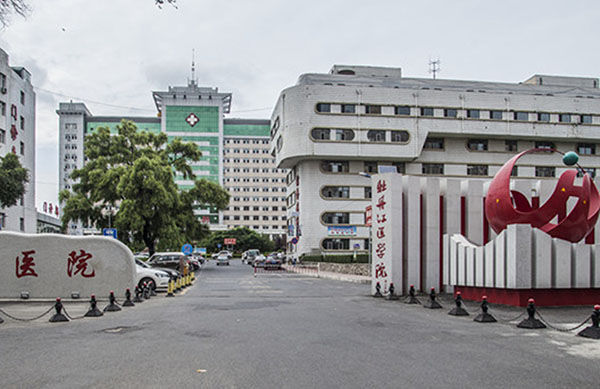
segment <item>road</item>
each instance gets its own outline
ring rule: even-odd
[[[550,330],[522,330],[509,323],[483,324],[447,315],[450,305],[441,310],[431,310],[369,297],[369,286],[295,275],[263,274],[254,277],[252,269],[236,260],[228,267],[216,267],[212,262],[200,273],[198,281],[183,294],[171,299],[159,296],[136,306],[98,318],[87,318],[66,323],[48,323],[47,318],[29,323],[18,323],[8,320],[0,325],[1,377],[0,388],[122,388],[139,387],[162,388],[178,387],[189,388],[436,388],[522,388],[533,387],[556,388],[599,388],[600,342]],[[66,305],[73,317],[86,311],[84,305]],[[17,306],[1,305],[6,311]]]

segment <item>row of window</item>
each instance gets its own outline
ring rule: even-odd
[[[571,123],[592,124],[592,114],[556,113],[522,111],[486,110],[474,109],[438,108],[439,112],[441,112],[443,117],[454,118],[481,119],[504,120],[546,122]],[[401,116],[411,116],[434,117],[436,108],[432,107],[390,106],[362,104],[363,105],[351,104],[343,104],[317,103],[315,107],[316,112],[321,113],[333,113],[332,107],[339,107],[339,113],[346,114],[355,114],[359,113],[369,115],[379,115],[383,114]]]
[[[77,130],[77,124],[75,123],[66,123],[65,125],[65,129],[68,130]]]
[[[266,154],[270,153],[268,149],[251,149],[243,148],[245,149],[240,149],[234,148],[236,149],[224,149],[225,153],[242,153],[247,154],[251,153],[255,154],[259,154],[261,153]]]
[[[6,228],[7,220],[7,215],[4,213],[0,213],[0,230],[2,230]],[[19,225],[20,231],[25,231],[25,219],[22,217],[20,217],[20,223]]]
[[[64,159],[66,160],[70,159],[77,160],[77,154],[70,154],[66,153]]]
[[[239,162],[246,163],[275,163],[275,159],[249,159],[229,158],[224,158],[223,161],[225,163],[231,163],[229,162],[236,163],[241,163]]]
[[[234,197],[233,196],[232,201],[237,202],[242,201],[246,202],[251,201],[262,201],[266,202],[270,201],[271,197],[261,197],[263,198],[257,197],[251,197],[253,198],[247,197]],[[286,198],[284,197],[273,196],[271,200],[275,202],[278,201],[286,201]]]
[[[350,250],[350,238],[328,238],[321,241],[321,248],[325,250]],[[363,250],[368,250],[369,246],[369,242],[368,239],[363,239]]]
[[[261,220],[265,221],[270,220],[278,221],[281,218],[278,216],[264,216],[252,215],[254,216],[248,215],[224,215],[224,220],[254,220],[256,221]],[[286,220],[286,216],[282,216],[281,220]]]
[[[271,182],[276,183],[281,182],[281,183],[285,182],[285,178],[259,178],[255,177],[251,179],[246,177],[247,178],[233,177],[228,177],[223,180],[226,182]]]
[[[287,208],[284,206],[278,207],[280,206],[271,206],[273,207],[265,206],[260,207],[258,206],[253,206],[251,210],[250,208],[252,207],[248,206],[242,206],[244,207],[236,206],[230,206],[225,210],[230,211],[241,211],[239,210],[247,211],[251,211],[249,210],[256,211],[279,211],[281,208],[281,211],[286,211]]]
[[[321,190],[321,194],[324,198],[333,199],[350,199],[350,187],[346,186],[324,186]],[[366,187],[363,187],[363,193],[364,199],[370,199],[372,195],[370,186]]]
[[[285,188],[274,187],[268,188],[270,187],[265,187],[261,188],[257,187],[225,187],[231,192],[260,192],[262,188],[262,192],[279,192],[280,188],[283,193],[285,190]]]
[[[77,144],[72,144],[69,143],[65,144],[65,149],[70,150],[68,149],[73,149],[73,150],[77,149]]]
[[[245,227],[251,228],[255,230],[260,230],[258,229],[267,230],[271,228],[274,230],[285,230],[286,227],[285,226],[281,226],[273,225],[272,227],[268,225],[261,225],[263,226],[255,225],[251,226],[247,225],[235,225],[231,226],[234,228]]]
[[[434,163],[422,163],[422,174],[431,175],[444,175],[444,164]],[[488,165],[467,165],[467,175],[472,176],[489,176],[489,169]],[[551,166],[535,166],[535,177],[556,177],[556,168]],[[584,168],[583,171],[589,174],[594,179],[596,175],[596,168]],[[518,176],[518,166],[514,166],[510,176]],[[577,176],[580,177],[584,174],[579,170]]]
[[[226,144],[269,144],[269,140],[265,139],[260,140],[254,139],[253,140],[247,139],[225,139],[224,142]]]
[[[315,128],[311,130],[311,139],[316,140],[352,141],[355,137],[355,131],[350,129]],[[409,141],[409,134],[407,131],[399,130],[367,130],[367,140],[373,142],[389,142],[398,143],[400,142],[405,143]]]
[[[488,151],[488,139],[467,139],[467,149],[471,151]],[[590,143],[577,143],[575,146],[575,151],[581,155],[596,155],[596,144]],[[444,138],[427,138],[424,145],[424,149],[435,150],[444,150]],[[555,149],[555,143],[550,141],[534,141],[534,147],[542,149]],[[514,152],[518,151],[518,140],[505,140],[505,151],[510,152]]]
[[[262,172],[263,173],[284,173],[285,171],[284,169],[270,168],[224,168],[224,172],[227,173],[231,173],[229,172],[236,173],[242,172],[246,173],[251,172],[258,173]]]
[[[65,137],[66,140],[68,141],[72,140],[76,140],[77,138],[77,134],[66,134]]]
[[[322,171],[330,173],[350,173],[350,161],[322,161],[320,166]],[[362,172],[373,173],[377,173],[379,170],[379,166],[384,166],[372,161],[365,161],[364,163]],[[384,165],[387,166],[394,167],[397,173],[405,173],[405,162],[392,162],[391,165]],[[288,185],[290,184],[290,180],[288,180]]]

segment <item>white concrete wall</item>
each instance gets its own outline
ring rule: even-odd
[[[105,298],[112,289],[116,296],[124,296],[126,288],[134,288],[135,267],[132,253],[125,245],[114,239],[106,237],[81,237],[52,234],[27,234],[11,232],[0,232],[0,265],[3,270],[0,274],[0,298],[19,298],[21,292],[25,291],[30,293],[30,298],[70,298],[73,291],[79,292],[82,298],[88,298],[92,294]],[[68,274],[70,253],[75,252],[76,256],[81,254],[81,249],[92,256],[85,262],[87,266],[78,271],[77,265],[71,268],[71,275]],[[32,252],[29,256],[33,259],[30,275],[23,275],[23,252]],[[84,277],[94,273],[93,277]]]

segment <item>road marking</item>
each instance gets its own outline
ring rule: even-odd
[[[204,369],[199,369],[195,372],[200,373],[205,373],[208,371]]]

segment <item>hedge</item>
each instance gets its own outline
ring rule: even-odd
[[[339,263],[368,263],[368,254],[357,254],[355,262],[353,254],[341,254],[339,255],[305,255],[301,256],[301,261],[306,262],[316,262]]]

